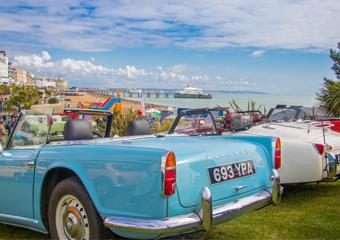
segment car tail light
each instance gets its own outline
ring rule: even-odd
[[[324,153],[325,149],[324,145],[322,144],[314,144],[314,146],[318,153],[321,155]]]
[[[169,197],[175,193],[176,187],[176,161],[175,154],[171,151],[166,154],[165,158],[163,158],[162,166],[163,176],[164,174],[163,185],[163,195],[167,197]]]
[[[275,142],[275,150],[274,167],[275,169],[279,169],[281,166],[281,143],[280,138],[277,138]]]

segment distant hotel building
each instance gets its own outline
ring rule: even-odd
[[[55,78],[42,78],[35,76],[31,73],[25,69],[20,67],[13,67],[9,61],[5,51],[0,51],[0,84],[9,84],[11,83],[19,85],[34,85],[40,88],[56,89],[61,90],[68,88],[68,82],[61,77]]]
[[[61,77],[57,78],[44,78],[46,79],[36,77],[33,82],[34,82],[34,86],[35,85],[39,88],[46,88],[50,89],[54,88],[59,89],[64,89],[68,87],[68,82],[62,78]]]
[[[5,51],[0,51],[0,84],[9,84],[9,63],[8,58]]]
[[[12,70],[11,83],[13,83],[19,85],[32,85],[33,83],[34,75],[31,73],[22,68],[13,68]]]

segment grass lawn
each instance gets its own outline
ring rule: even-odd
[[[336,183],[329,183],[311,184],[286,187],[282,201],[279,206],[269,206],[251,213],[238,219],[215,228],[209,236],[202,232],[177,237],[172,239],[262,239],[340,239],[340,181]],[[0,239],[47,239],[46,235],[39,234],[32,231],[14,227],[0,225]]]

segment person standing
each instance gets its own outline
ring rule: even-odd
[[[5,128],[5,124],[4,120],[0,119],[0,142],[3,146],[5,144],[6,140],[6,136],[7,136]]]

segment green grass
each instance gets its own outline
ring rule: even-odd
[[[209,239],[213,240],[218,239],[312,239],[340,239],[340,181],[336,183],[329,183],[311,184],[286,187],[281,205],[275,206],[269,206],[246,215],[238,219],[214,228],[213,232],[208,235],[202,232],[180,236],[172,239]],[[32,231],[19,228],[2,225],[0,225],[0,239],[45,239],[49,237]]]

